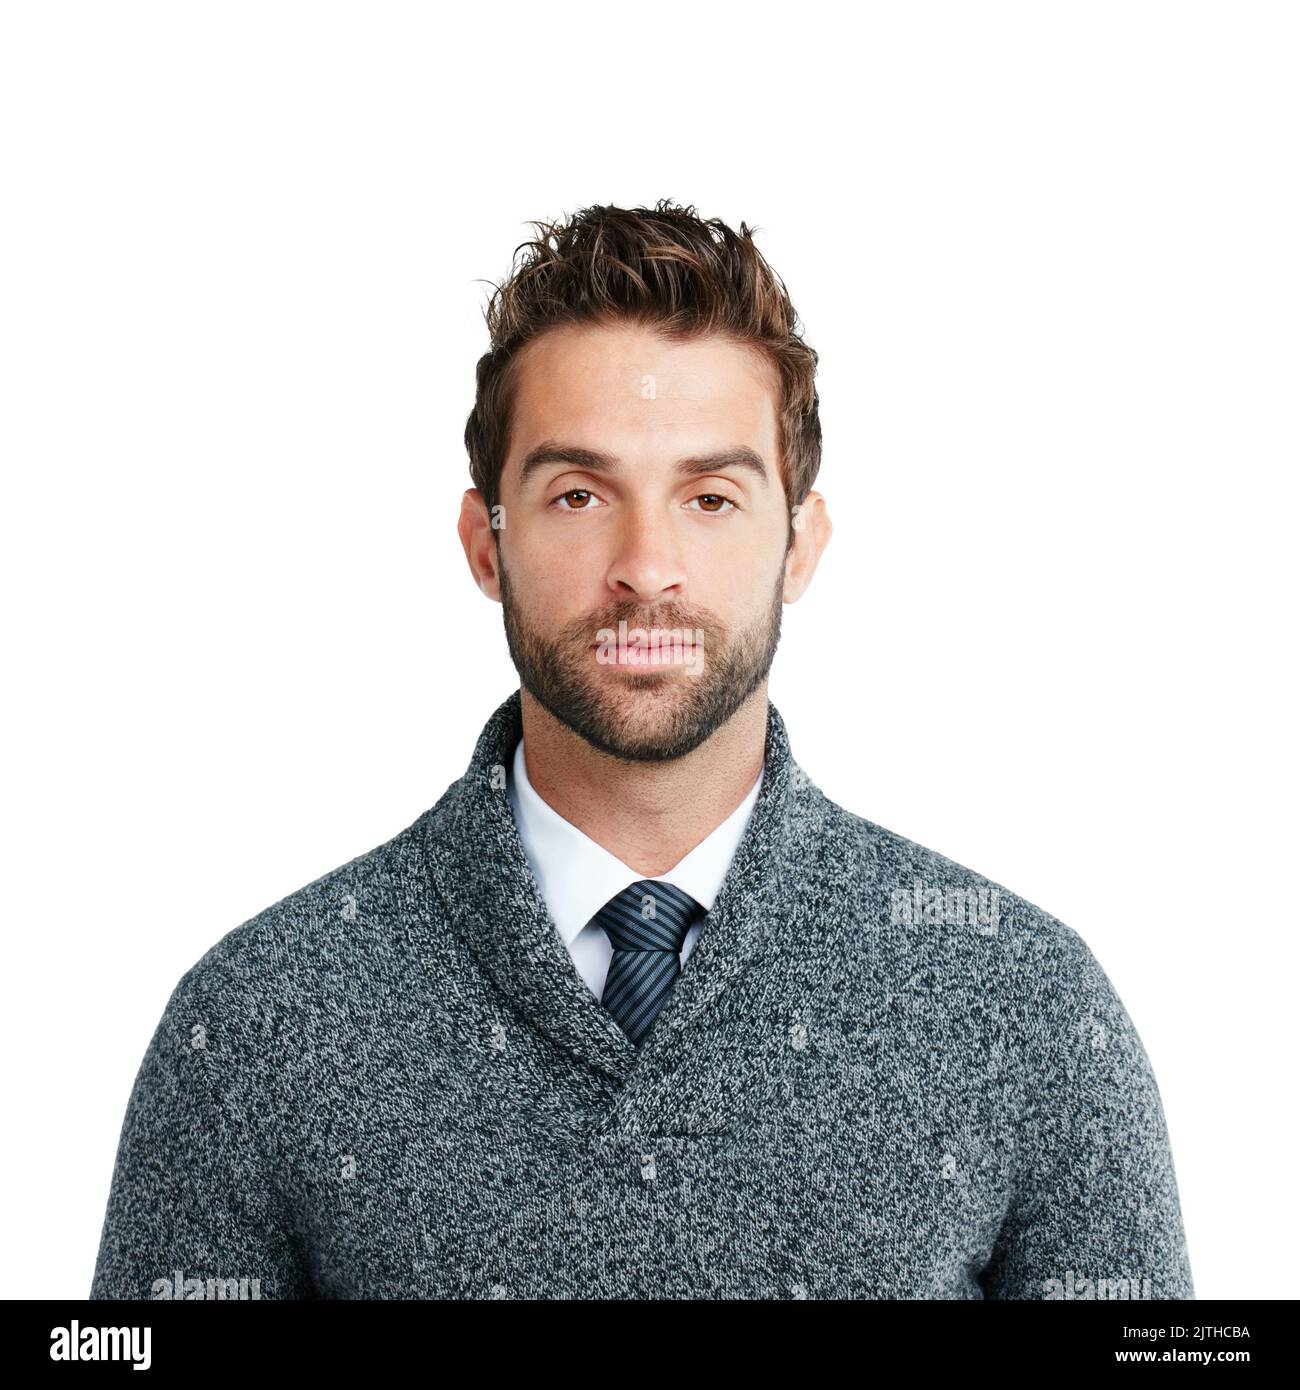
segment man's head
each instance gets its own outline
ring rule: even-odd
[[[764,686],[779,634],[781,607],[803,593],[831,530],[822,499],[810,489],[821,460],[814,351],[802,342],[789,298],[741,223],[740,233],[664,202],[651,209],[590,208],[561,224],[542,224],[523,263],[495,294],[486,313],[493,346],[478,363],[476,403],[465,430],[474,487],[466,493],[458,529],[479,588],[503,603],[507,639],[524,688],[555,717],[598,749],[626,759],[669,759],[693,751]]]

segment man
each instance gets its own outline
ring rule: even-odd
[[[814,365],[783,287],[742,229],[663,202],[652,208],[593,207],[543,232],[487,309],[493,347],[481,360],[466,438],[473,474],[458,529],[475,582],[502,610],[521,686],[487,721],[465,775],[410,828],[234,929],[181,978],[145,1057],[123,1126],[92,1296],[201,1298],[243,1279],[265,1298],[1180,1298],[1194,1296],[1165,1119],[1145,1049],[1106,975],[1073,930],[997,885],[828,801],[799,769],[766,688],[783,606],[806,591],[832,528],[814,483],[821,455]]]

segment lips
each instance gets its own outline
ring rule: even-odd
[[[591,650],[595,653],[600,664],[607,665],[661,667],[684,664],[685,655],[681,650],[670,645],[659,647],[648,644],[628,642],[621,647],[615,645],[593,644]]]

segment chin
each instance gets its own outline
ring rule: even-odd
[[[683,726],[687,723],[688,704],[680,698],[680,693],[665,689],[657,680],[655,689],[625,690],[621,696],[611,696],[606,692],[596,701],[600,715],[579,732],[598,748],[615,756],[637,761],[667,761],[683,756],[694,748],[683,746],[682,739]]]

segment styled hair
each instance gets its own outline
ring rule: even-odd
[[[715,334],[764,354],[778,381],[779,470],[790,508],[804,501],[818,473],[821,456],[821,432],[814,379],[818,355],[801,337],[799,321],[784,285],[755,246],[752,229],[741,221],[739,234],[718,219],[700,219],[693,206],[681,207],[663,198],[653,208],[595,205],[557,222],[531,221],[538,235],[514,248],[525,253],[483,310],[492,344],[476,365],[476,398],[464,432],[472,479],[490,508],[498,504],[500,479],[509,448],[515,379],[522,349],[548,329],[559,325],[632,323],[646,325],[674,342]]]

